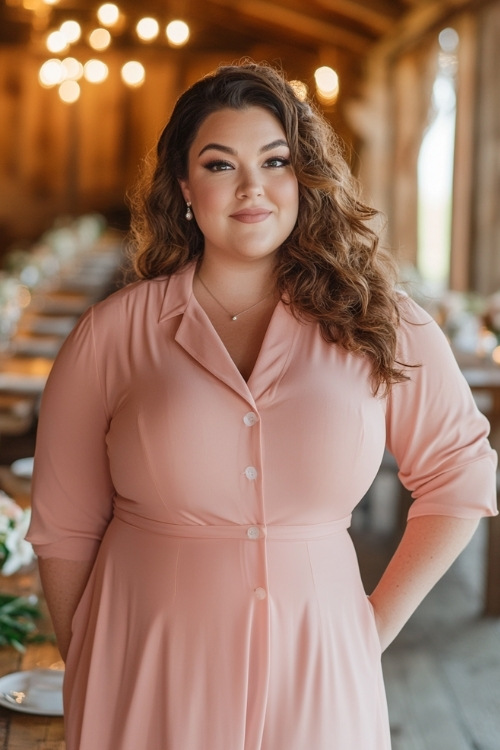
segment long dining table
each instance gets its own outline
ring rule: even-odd
[[[480,409],[488,418],[491,426],[490,439],[492,446],[500,457],[500,364],[495,362],[491,357],[456,351],[455,355],[460,366],[462,372],[470,387]],[[485,558],[484,606],[483,611],[486,616],[500,616],[500,515],[487,520],[488,526],[487,541]],[[500,470],[497,474],[497,497],[500,497]]]

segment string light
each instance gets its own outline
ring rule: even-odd
[[[166,34],[168,42],[173,46],[182,46],[188,41],[190,34],[189,26],[183,20],[173,20],[166,26]]]
[[[112,3],[106,3],[98,8],[97,12],[97,16],[100,22],[103,26],[110,27],[114,26],[118,21],[120,17],[120,12],[118,6]]]
[[[62,52],[68,48],[69,44],[66,38],[63,33],[59,30],[51,32],[47,37],[46,42],[47,49],[51,52],[54,53]]]
[[[69,20],[61,23],[60,31],[63,36],[69,44],[74,43],[80,39],[81,35],[81,27],[79,23],[73,20]]]
[[[64,77],[67,80],[79,80],[83,75],[83,66],[76,58],[72,57],[64,58],[61,65]]]
[[[80,87],[77,81],[71,80],[66,80],[61,83],[59,87],[58,92],[59,96],[63,102],[68,103],[73,103],[79,99],[80,93]]]
[[[48,60],[43,63],[39,71],[39,81],[42,86],[46,88],[49,88],[59,84],[64,80],[64,71],[62,62],[58,59],[53,59]]]
[[[107,29],[101,28],[97,28],[92,31],[89,35],[88,39],[90,46],[94,49],[98,51],[104,50],[108,48],[111,42],[112,38],[110,33]]]
[[[318,98],[325,103],[330,104],[335,102],[339,93],[339,80],[338,75],[335,70],[328,66],[324,66],[317,68],[314,74],[316,85]]]
[[[109,71],[108,66],[100,60],[95,59],[91,59],[83,66],[83,74],[86,80],[91,83],[101,83],[107,78]]]
[[[136,26],[136,30],[137,34],[141,40],[146,41],[152,41],[158,36],[159,32],[159,24],[157,20],[149,17],[144,18],[140,19]]]
[[[121,71],[121,77],[125,84],[131,87],[137,87],[142,85],[145,79],[145,70],[143,65],[137,61],[129,61],[122,66]]]

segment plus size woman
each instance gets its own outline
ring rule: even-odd
[[[87,312],[62,348],[44,393],[36,452],[31,539],[38,554],[43,584],[66,668],[64,704],[68,750],[390,750],[390,738],[380,656],[424,597],[470,539],[481,516],[495,514],[495,455],[487,441],[488,429],[437,325],[411,300],[395,291],[393,266],[369,225],[375,213],[361,202],[331,129],[309,103],[300,100],[281,74],[267,66],[249,63],[221,68],[182,94],[158,143],[155,165],[132,199],[135,281]],[[372,483],[387,447],[397,459],[401,478],[414,497],[404,537],[375,590],[366,596],[348,529],[352,511]]]

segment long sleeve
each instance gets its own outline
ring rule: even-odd
[[[405,365],[409,380],[394,387],[389,398],[387,413],[387,446],[397,461],[401,481],[411,491],[414,501],[410,509],[409,518],[432,514],[469,518],[496,515],[496,476],[497,455],[488,442],[489,423],[477,408],[468,385],[460,371],[449,345],[440,329],[430,316],[409,299],[404,299],[401,306],[402,316],[399,335],[398,361]]]

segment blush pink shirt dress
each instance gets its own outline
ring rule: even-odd
[[[192,292],[194,264],[175,276],[133,283],[88,311],[68,338],[54,366],[43,397],[36,451],[32,521],[29,537],[40,557],[96,561],[75,615],[63,691],[68,750],[390,750],[390,737],[379,645],[373,612],[362,586],[355,552],[348,531],[351,513],[376,476],[386,445],[397,459],[402,480],[414,493],[410,516],[434,514],[471,518],[495,514],[495,455],[487,442],[488,422],[480,415],[439,327],[408,298],[402,302],[398,360],[419,366],[408,371],[412,380],[395,386],[389,398],[371,394],[369,361],[323,341],[317,325],[297,322],[283,303],[277,304],[251,377],[245,382]]]

